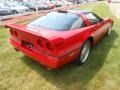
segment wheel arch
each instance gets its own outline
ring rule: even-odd
[[[12,9],[12,13],[15,12],[20,13],[18,11],[14,9],[13,11]]]
[[[91,46],[93,46],[94,42],[94,38],[91,36],[86,39],[91,41]]]

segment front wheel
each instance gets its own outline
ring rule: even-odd
[[[92,41],[89,40],[85,41],[85,42],[81,48],[80,53],[76,61],[76,64],[80,65],[86,62],[87,58],[88,58],[91,46],[91,42]]]
[[[107,36],[109,36],[111,33],[112,29],[112,25],[111,24],[108,30]]]
[[[11,13],[13,14],[17,14],[19,13],[15,10]]]

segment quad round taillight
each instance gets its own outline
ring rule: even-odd
[[[38,39],[37,42],[40,47],[43,47],[42,42],[42,40]]]
[[[12,30],[10,30],[10,34],[13,35],[14,34]]]
[[[53,51],[54,50],[50,43],[48,41],[46,44],[46,48],[51,51]]]
[[[11,35],[18,37],[18,35],[16,31],[14,30],[10,30]]]
[[[42,47],[43,49],[52,51],[53,49],[53,48],[49,42],[45,39],[41,38],[42,39],[38,39],[37,42],[41,49]]]
[[[14,31],[14,34],[17,38],[18,36],[18,35],[16,31]]]

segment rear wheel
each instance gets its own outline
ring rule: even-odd
[[[80,51],[80,53],[76,61],[76,64],[80,65],[86,62],[87,58],[88,58],[91,46],[91,42],[92,41],[89,40],[85,41],[85,42],[82,47]]]
[[[16,14],[17,14],[19,13],[15,10],[11,13]]]
[[[36,11],[36,9],[34,8],[30,8],[31,13],[32,11]]]
[[[108,30],[107,36],[109,36],[111,33],[112,29],[112,25],[111,24]]]

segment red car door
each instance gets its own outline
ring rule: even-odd
[[[93,13],[89,13],[85,15],[88,20],[91,24],[92,25],[94,25],[93,30],[94,28],[94,32],[92,34],[93,39],[94,37],[94,43],[96,43],[102,38],[103,38],[108,31],[108,29],[110,24],[108,23],[104,20],[103,20],[95,14]]]
[[[104,23],[104,21],[101,22],[96,24],[95,27],[99,27],[98,28],[92,35],[94,39],[95,42],[93,43],[96,43],[107,34],[109,26],[109,24],[108,23]]]

